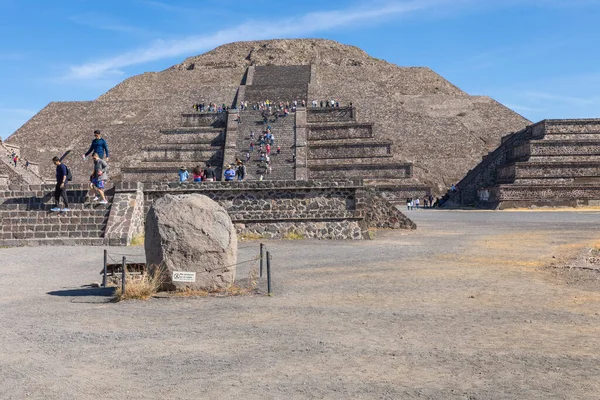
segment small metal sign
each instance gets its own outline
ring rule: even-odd
[[[175,282],[188,282],[192,283],[196,281],[196,273],[194,272],[179,272],[175,271],[173,272],[172,281]]]

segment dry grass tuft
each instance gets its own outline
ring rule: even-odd
[[[146,300],[158,292],[163,282],[162,270],[159,268],[155,268],[153,273],[143,276],[140,280],[130,281],[126,281],[126,288],[124,294],[120,286],[116,289],[113,297],[115,301],[129,300],[133,299]]]
[[[133,237],[130,243],[131,246],[135,246],[144,245],[145,239],[144,233]]]
[[[289,240],[301,240],[305,239],[305,235],[301,233],[294,231],[290,232],[289,232],[284,235],[283,238]]]
[[[241,241],[247,241],[265,239],[266,237],[267,236],[256,233],[240,233],[242,234],[238,234],[238,240]]]

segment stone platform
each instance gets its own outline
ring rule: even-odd
[[[87,194],[87,185],[71,185],[67,192],[71,211],[63,213],[53,213],[49,211],[52,206],[54,185],[13,185],[0,188],[0,218],[2,225],[0,236],[0,246],[27,246],[65,244],[70,245],[128,245],[134,237],[143,233],[145,216],[154,201],[166,194],[204,194],[217,202],[227,210],[240,235],[255,238],[283,238],[293,234],[300,237],[324,239],[361,239],[368,237],[367,230],[373,228],[415,229],[416,225],[402,214],[397,207],[374,189],[366,186],[360,180],[309,181],[265,181],[180,183],[156,182],[149,183],[127,182],[117,183],[107,191],[108,205],[93,204]]]
[[[462,205],[471,205],[487,208],[504,208],[538,206],[567,206],[596,205],[600,204],[600,119],[572,119],[568,120],[545,120],[503,138],[502,143],[496,150],[485,156],[480,164],[468,173],[466,177],[457,184],[459,191],[450,195],[449,206]]]

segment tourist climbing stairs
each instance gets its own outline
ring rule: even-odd
[[[54,185],[12,185],[0,189],[0,219],[1,223],[0,238],[0,246],[70,245],[106,245],[104,236],[109,214],[113,190],[107,190],[107,199],[109,203],[105,205],[94,202],[88,195],[88,185],[82,184],[73,184],[68,186],[67,194],[70,211],[60,212],[51,211],[54,205]]]
[[[7,145],[3,143],[0,143],[0,176],[4,171],[8,176],[10,182],[14,184],[40,184],[44,183],[44,179],[37,173],[33,169],[33,164],[29,168],[23,159],[18,159],[16,167],[13,161],[13,152],[20,156],[19,148],[16,146]]]
[[[283,118],[283,111],[279,112],[280,117],[271,116],[265,124],[260,110],[251,110],[240,111],[241,119],[236,144],[237,153],[236,157],[245,162],[246,158],[246,153],[250,153],[250,159],[246,164],[247,180],[257,180],[262,176],[264,180],[295,180],[294,159],[295,131],[295,115],[291,113]],[[267,169],[265,163],[260,160],[261,153],[260,148],[260,138],[269,126],[274,137],[274,143],[271,147],[270,161],[271,173]],[[254,142],[254,151],[250,151],[250,142]],[[254,134],[254,140],[249,136],[252,130]],[[277,147],[282,151],[277,155]]]

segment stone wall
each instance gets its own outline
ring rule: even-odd
[[[309,179],[329,179],[341,175],[351,179],[367,179],[374,175],[381,179],[403,179],[412,177],[412,164],[361,164],[355,163],[348,165],[315,165],[311,164],[309,167]]]
[[[362,239],[369,227],[381,227],[401,229],[414,229],[415,225],[391,204],[374,191],[363,186],[361,181],[353,180],[334,181],[263,181],[182,183],[119,183],[115,185],[115,194],[106,234],[110,243],[121,244],[129,243],[132,237],[143,230],[143,218],[155,200],[167,194],[183,194],[196,193],[205,195],[222,205],[228,212],[240,235],[251,237],[284,238],[288,236],[324,239]]]
[[[458,184],[458,192],[451,194],[449,204],[474,205],[492,208],[524,207],[535,205],[547,205],[551,206],[589,204],[600,200],[597,187],[600,182],[600,120],[544,120],[521,131],[503,138],[500,146],[492,152]]]
[[[338,123],[342,121],[349,121],[347,122],[355,121],[355,112],[354,108],[350,107],[343,107],[337,108],[326,107],[322,108],[307,108],[307,123],[322,123],[333,122]]]
[[[403,214],[400,210],[399,206],[395,205],[387,199],[379,194],[377,189],[373,188],[369,188],[359,195],[364,196],[364,201],[360,202],[359,207],[363,208],[365,212],[365,218],[363,222],[366,228],[400,229],[416,229],[417,225]]]
[[[369,139],[374,137],[373,132],[373,124],[369,123],[357,123],[353,124],[331,124],[316,126],[314,125],[310,127],[308,134],[308,139],[313,141],[318,140],[328,140],[351,139]]]
[[[144,204],[143,184],[136,182],[127,182],[118,184],[114,195],[106,230],[105,237],[109,245],[128,245],[135,236],[143,234],[146,211]]]
[[[498,171],[506,162],[513,148],[522,144],[535,133],[537,133],[539,128],[539,123],[525,129],[502,138],[500,146],[483,158],[480,164],[468,172],[466,176],[456,185],[459,190],[451,195],[449,204],[456,205],[474,205],[478,203],[479,199],[478,193],[483,188],[494,185],[498,176]]]
[[[318,143],[312,142],[309,144],[308,155],[308,159],[330,159],[353,158],[365,158],[388,157],[392,157],[392,144],[389,142],[382,142],[378,143],[370,142],[348,143],[349,142]]]

